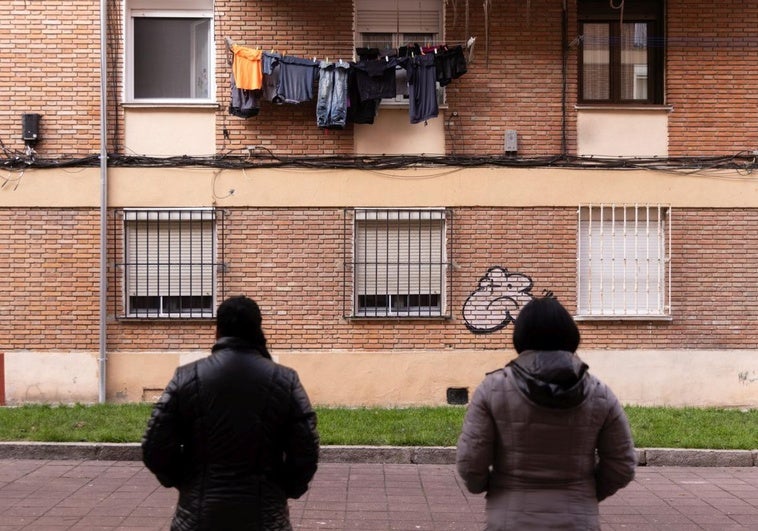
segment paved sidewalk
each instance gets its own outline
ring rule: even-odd
[[[9,459],[0,461],[0,530],[155,530],[168,530],[176,498],[175,490],[163,489],[139,461]],[[293,524],[297,530],[384,530],[410,531],[481,530],[484,522],[484,498],[464,492],[451,464],[422,464],[322,463],[306,496],[290,503]],[[657,467],[639,467],[634,483],[600,505],[603,530],[707,530],[758,529],[758,467]]]

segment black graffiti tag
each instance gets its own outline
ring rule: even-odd
[[[465,300],[462,312],[467,328],[472,332],[478,334],[492,333],[503,328],[516,319],[519,309],[535,297],[530,293],[533,286],[532,278],[520,273],[511,273],[505,267],[495,266],[489,268],[484,276],[479,280],[477,289]]]

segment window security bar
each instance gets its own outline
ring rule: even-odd
[[[670,208],[665,206],[637,205],[588,205],[579,207],[578,214],[578,312],[579,316],[608,317],[662,317],[670,315],[670,255],[671,235]]]
[[[113,225],[116,232],[113,245],[118,245],[117,254],[123,260],[115,262],[114,285],[119,285],[122,298],[118,313],[123,318],[211,318],[215,316],[217,296],[223,293],[223,275],[218,275],[223,259],[223,211],[212,209],[130,209],[116,211],[117,220]],[[217,287],[220,282],[222,287],[219,294]]]
[[[450,285],[447,279],[448,266],[446,232],[446,224],[451,216],[448,211],[437,209],[360,209],[354,211],[352,260],[349,264],[353,277],[352,317],[443,317]]]

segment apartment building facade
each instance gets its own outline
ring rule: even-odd
[[[0,95],[0,264],[6,275],[0,295],[0,398],[4,403],[154,400],[178,365],[208,354],[214,339],[214,310],[225,297],[244,293],[260,302],[271,353],[281,362],[297,369],[315,404],[392,406],[463,403],[484,375],[515,357],[509,335],[520,308],[533,297],[554,295],[570,309],[581,329],[581,358],[629,404],[758,407],[758,182],[754,172],[758,155],[758,9],[732,0],[550,0],[466,2],[455,0],[321,0],[280,2],[244,0],[88,0],[37,2],[9,0],[0,7]],[[260,90],[245,85],[260,63]],[[455,57],[453,76],[439,76],[450,56]]]

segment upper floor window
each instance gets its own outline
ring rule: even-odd
[[[382,55],[391,50],[398,50],[404,47],[423,46],[439,44],[442,38],[442,17],[443,13],[442,0],[355,0],[355,26],[356,30],[355,41],[356,48],[375,49]],[[395,99],[401,102],[408,99],[407,85],[407,76],[404,69],[398,68],[396,75],[396,81],[398,88],[398,95]],[[385,103],[391,103],[391,99],[385,99]]]
[[[213,63],[212,58],[213,42],[213,0],[191,0],[182,3],[180,10],[176,9],[177,2],[169,0],[127,0],[127,72],[126,95],[128,102],[152,102],[191,103],[212,101],[213,96]]]
[[[361,209],[354,211],[353,274],[353,317],[440,317],[445,315],[447,278],[446,222],[450,216],[447,211],[435,209],[412,210],[408,209],[388,210]]]
[[[442,32],[442,0],[356,0],[356,46],[377,48],[381,51],[388,48],[396,48],[417,43],[421,45],[430,45],[438,42]]]
[[[643,318],[666,317],[670,315],[670,208],[659,205],[588,205],[579,207],[578,232],[578,286],[577,309],[578,317]]]
[[[663,104],[663,2],[659,0],[638,0],[634,2],[618,2],[619,9],[614,8],[614,3],[606,0],[579,0],[579,26],[581,38],[579,100],[585,103],[636,103]],[[623,16],[620,8],[623,3]]]

